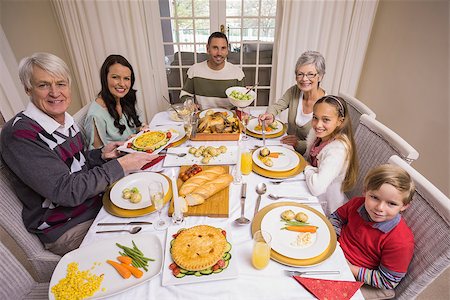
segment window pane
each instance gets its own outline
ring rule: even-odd
[[[161,17],[169,17],[171,16],[170,9],[170,5],[169,0],[159,0],[159,4],[160,14]]]
[[[165,65],[169,65],[173,62],[174,58],[174,49],[173,45],[164,45],[165,63]]]
[[[268,41],[272,42],[274,41],[275,29],[275,19],[269,18],[263,18],[262,20],[261,18],[260,31],[260,40],[264,41]]]
[[[187,78],[187,74],[188,68],[183,68],[182,70],[183,82],[185,82]]]
[[[275,0],[262,0],[261,3],[261,16],[271,16],[275,17],[276,15],[276,9],[277,1]]]
[[[227,18],[226,21],[228,33],[228,38],[230,42],[237,41],[241,41],[241,19],[233,18]]]
[[[240,44],[230,44],[230,49],[229,54],[227,60],[229,62],[238,65],[240,64]]]
[[[243,13],[244,16],[258,16],[259,10],[259,0],[246,0],[242,2],[244,6]]]
[[[269,94],[270,90],[268,89],[262,89],[258,88],[257,93],[257,106],[268,106],[269,102]]]
[[[257,40],[258,38],[258,19],[254,18],[256,19],[244,19],[243,22],[243,40]]]
[[[181,87],[180,74],[180,69],[176,68],[170,68],[166,70],[167,75],[168,87],[176,87],[180,88]]]
[[[209,0],[195,0],[194,3],[194,11],[195,17],[208,17],[209,15]]]
[[[192,17],[192,0],[177,0],[173,2],[175,6],[176,14],[177,17]]]
[[[189,52],[190,57],[189,61],[193,61],[193,59],[194,45],[192,44],[188,44],[186,45],[179,45],[179,48],[181,52]],[[184,59],[183,57],[183,61],[184,63]],[[186,65],[185,63],[184,65]]]
[[[265,65],[272,64],[272,54],[273,44],[260,44],[259,47],[259,64],[263,64]]]
[[[178,20],[179,32],[180,36],[179,37],[179,42],[185,42],[183,43],[191,42],[193,43],[194,42],[193,33],[193,20],[191,19],[187,20],[183,19],[185,20]]]
[[[241,0],[227,0],[226,3],[226,15],[229,16],[241,16]]]
[[[178,103],[179,101],[180,90],[169,90],[169,98],[171,103],[174,104],[174,103]]]
[[[264,86],[270,86],[271,71],[271,67],[260,67],[258,71],[258,81],[259,85]]]
[[[161,25],[163,38],[163,42],[172,42],[174,41],[173,37],[174,37],[172,30],[171,20],[165,19],[166,20],[161,20]]]
[[[207,43],[208,38],[210,34],[210,23],[209,19],[202,19],[198,20],[195,20],[196,36],[196,42],[199,43]]]
[[[245,75],[245,80],[244,78],[245,85],[247,85],[251,86],[255,84],[255,74],[256,68],[254,67],[244,67],[242,68]]]
[[[197,44],[196,47],[196,52],[199,54],[205,54],[207,53],[206,48],[206,41],[203,45],[203,43],[201,44]]]

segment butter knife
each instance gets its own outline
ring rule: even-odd
[[[96,225],[100,226],[117,225],[151,225],[152,223],[153,222],[137,221],[131,221],[133,222],[119,223],[99,223]]]

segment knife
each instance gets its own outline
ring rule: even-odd
[[[100,223],[96,224],[99,226],[114,225],[151,225],[152,223],[153,222],[136,221],[131,221],[133,222],[123,223]]]

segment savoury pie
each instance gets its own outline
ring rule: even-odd
[[[191,271],[199,271],[213,266],[221,259],[225,252],[227,245],[227,241],[221,229],[220,229],[206,225],[198,225],[182,231],[178,234],[173,242],[171,249],[172,260],[181,268]]]
[[[142,134],[134,139],[132,143],[135,150],[145,151],[150,150],[155,150],[159,148],[164,145],[166,145],[169,139],[168,140],[167,134],[161,131],[150,131]]]

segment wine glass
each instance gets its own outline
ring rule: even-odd
[[[249,140],[249,138],[246,133],[246,129],[249,121],[250,115],[249,111],[247,114],[246,109],[246,107],[242,107],[244,108],[241,108],[241,121],[243,125],[244,129],[244,135],[242,136],[242,140],[245,141]]]
[[[158,212],[158,221],[154,223],[154,228],[157,230],[162,230],[166,229],[169,225],[166,221],[161,218],[161,212],[162,208],[164,205],[164,192],[163,187],[161,182],[152,182],[148,187],[151,200],[152,204]]]

